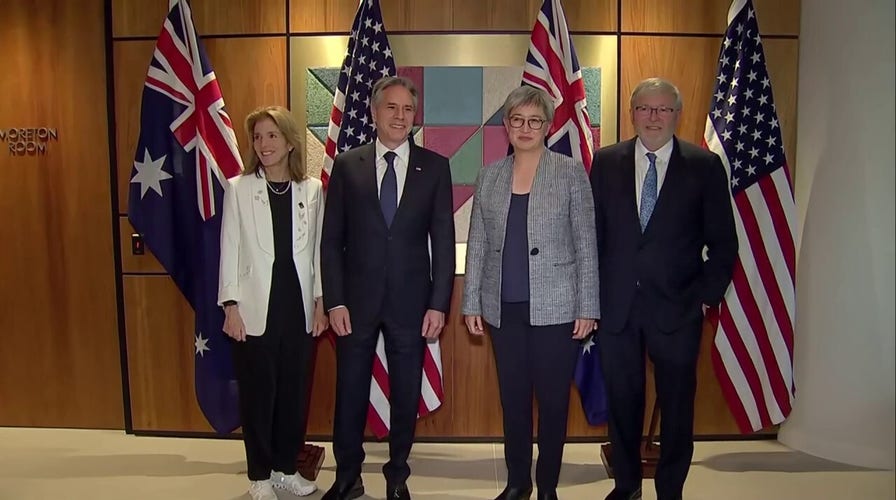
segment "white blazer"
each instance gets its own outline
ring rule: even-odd
[[[230,300],[236,301],[248,335],[259,336],[265,332],[274,258],[274,240],[268,189],[262,171],[262,178],[253,174],[234,177],[226,187],[223,204],[218,305]],[[293,241],[293,257],[302,291],[307,333],[312,330],[314,298],[322,296],[319,253],[323,208],[322,182],[314,178],[308,178],[300,182],[291,182]]]

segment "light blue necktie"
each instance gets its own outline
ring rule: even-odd
[[[387,151],[384,155],[387,165],[386,170],[380,188],[380,201],[381,207],[386,224],[390,227],[397,210],[397,179],[394,165],[394,161],[397,155],[394,151]]]
[[[649,161],[649,167],[642,186],[639,218],[642,232],[643,233],[648,223],[655,206],[657,199],[657,184],[656,155],[649,151],[646,155]]]

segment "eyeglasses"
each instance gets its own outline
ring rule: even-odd
[[[532,130],[540,130],[546,122],[546,120],[539,118],[526,118],[519,116],[511,116],[508,120],[509,125],[513,128],[522,128],[525,123]]]
[[[652,107],[645,105],[638,105],[633,107],[636,114],[646,116],[650,116],[654,112],[656,112],[658,116],[667,117],[673,114],[677,109],[673,107],[665,106]]]

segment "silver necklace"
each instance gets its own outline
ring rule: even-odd
[[[290,188],[290,182],[286,180],[286,183],[282,190],[278,190],[270,181],[266,179],[266,182],[273,193],[279,195],[285,194]]]

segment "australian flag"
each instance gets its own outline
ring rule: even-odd
[[[170,0],[168,14],[158,38],[143,89],[140,131],[130,183],[128,217],[137,231],[142,234],[146,245],[161,263],[195,311],[195,386],[199,406],[214,429],[221,434],[231,432],[239,426],[238,393],[232,365],[229,342],[222,330],[224,317],[217,298],[222,201],[227,179],[238,174],[242,168],[237,143],[218,83],[194,28],[190,8],[186,1]]]

